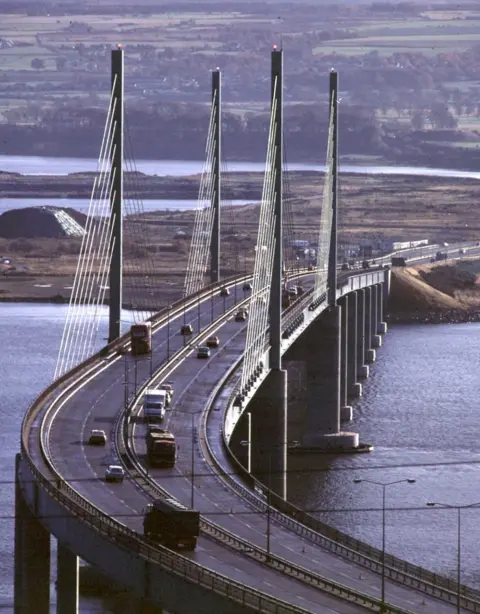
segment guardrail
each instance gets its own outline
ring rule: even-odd
[[[113,520],[78,494],[58,475],[52,483],[36,467],[28,452],[28,433],[32,422],[48,400],[58,401],[58,394],[62,394],[62,387],[72,381],[73,377],[79,375],[79,381],[105,363],[100,359],[105,356],[109,359],[114,357],[113,351],[120,347],[128,344],[128,334],[126,334],[57,380],[44,391],[28,410],[22,425],[21,452],[30,470],[42,487],[63,506],[83,519],[86,523],[107,536],[120,545],[163,565],[167,561],[167,569],[199,584],[262,612],[304,612],[304,610],[278,602],[260,592],[230,580],[219,574],[206,570],[178,554],[172,554],[169,550],[151,546],[136,533]],[[170,317],[178,313],[177,309],[195,304],[200,296],[208,297],[214,289],[231,282],[224,281],[206,290],[200,291],[186,301],[178,301],[171,306],[175,309],[170,310]],[[346,539],[351,547],[366,548],[370,554],[378,555],[378,550],[313,519],[317,524],[329,529],[337,539]],[[420,570],[437,582],[445,582],[448,588],[455,588],[457,583],[387,555],[387,564],[406,564],[410,570]],[[150,319],[156,326],[166,320],[166,309]],[[301,510],[296,509],[303,522],[307,523],[311,520],[306,518]],[[240,282],[248,277],[235,278]],[[465,592],[476,593],[467,587]],[[397,568],[391,568],[390,572],[398,572]],[[92,369],[85,373],[86,369],[91,365]],[[274,496],[271,501],[275,504]]]
[[[356,539],[318,520],[294,505],[284,500],[274,492],[270,490],[270,502],[278,510],[271,513],[273,519],[313,542],[339,555],[378,573],[382,570],[381,558],[383,552],[365,542]],[[449,603],[456,603],[458,591],[457,582],[387,553],[385,555],[386,577]],[[209,456],[223,480],[243,498],[262,511],[266,511],[266,503],[253,492],[242,485],[224,470],[211,451],[205,431],[205,440]],[[462,608],[472,612],[480,612],[480,592],[461,584]],[[225,450],[235,464],[238,474],[253,486],[261,485],[263,492],[268,492],[268,488],[249,474],[230,449],[223,430],[222,439]],[[234,403],[238,392],[238,380],[233,386],[226,404],[225,414]],[[223,387],[239,368],[243,359],[241,357],[232,367],[223,381]]]
[[[272,554],[250,542],[242,539],[213,522],[202,517],[200,525],[203,533],[230,548],[272,568],[335,597],[361,606],[375,612],[380,611],[381,601],[339,583],[334,582],[299,565],[294,564],[283,558]],[[122,414],[116,426],[116,441],[121,443],[118,456],[123,459],[123,449],[127,458],[126,468],[138,487],[142,489],[148,497],[154,499],[160,497],[172,497],[171,493],[156,482],[150,475],[138,457],[133,447],[131,434],[128,430],[128,417],[135,415],[135,409],[143,390],[154,382],[163,378],[170,365],[164,365],[149,381],[140,388],[136,397]],[[205,412],[211,407],[223,386],[223,378],[217,384],[207,401],[205,407]],[[413,614],[408,610],[389,605],[385,611],[386,614]],[[175,354],[171,361],[181,360],[191,349],[182,347]],[[218,321],[203,331],[202,336],[210,334],[219,325]],[[236,308],[235,306],[221,318],[222,321],[227,319]],[[231,368],[226,376],[230,376]],[[211,463],[215,468],[217,464]],[[203,438],[207,445],[208,441]]]
[[[69,485],[55,469],[49,458],[44,457],[53,479],[48,479],[36,466],[29,452],[28,434],[33,421],[53,395],[59,392],[47,409],[49,413],[70,389],[78,386],[99,367],[105,364],[101,359],[102,352],[98,353],[51,384],[36,400],[29,408],[22,424],[21,455],[38,484],[70,513],[80,518],[89,526],[121,547],[160,565],[167,571],[182,577],[189,582],[195,583],[259,612],[278,614],[308,614],[307,610],[293,606],[287,603],[207,569],[190,560],[159,545],[154,546],[137,533],[110,517],[83,497]],[[126,344],[128,335],[125,335],[108,345],[108,352]],[[203,291],[198,295],[209,296],[211,291],[210,287],[207,292]],[[57,390],[66,384],[66,389]]]

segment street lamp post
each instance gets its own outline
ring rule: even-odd
[[[266,562],[270,562],[271,538],[271,503],[272,481],[272,467],[271,462],[272,450],[283,447],[283,444],[278,445],[268,446],[268,476],[266,513],[267,517],[266,536]],[[247,415],[248,421],[248,435],[249,439],[240,441],[240,445],[248,448],[248,459],[247,461],[249,474],[251,471],[251,416],[249,412]],[[264,453],[262,449],[260,453]]]
[[[194,481],[195,477],[194,456],[194,436],[195,430],[194,432],[195,425],[194,421],[195,417],[195,414],[192,414],[191,417],[191,509],[194,510]]]
[[[167,361],[169,361],[170,355],[170,313],[171,305],[168,305],[167,312]]]
[[[129,392],[128,369],[127,354],[127,351],[125,351],[124,356],[125,360],[124,361],[124,406],[125,410],[128,408]]]
[[[201,325],[200,321],[201,317],[201,311],[200,296],[198,296],[197,299],[197,333],[199,334],[201,330]]]
[[[386,483],[361,478],[357,478],[352,481],[356,484],[364,482],[380,486],[382,487],[382,552],[381,561],[382,565],[381,582],[381,601],[380,612],[382,613],[386,611],[385,596],[385,539],[386,527],[385,523],[386,499],[386,488],[389,486],[405,482],[411,484],[416,482],[416,479],[410,478],[402,479]]]
[[[427,502],[426,505],[430,507],[440,507],[448,509],[457,509],[457,601],[456,608],[457,614],[460,614],[461,610],[461,586],[460,582],[461,574],[461,509],[480,507],[480,502],[463,505],[453,505],[437,502]]]
[[[213,324],[214,318],[214,289],[212,286],[211,297],[211,321]]]
[[[136,398],[137,392],[137,383],[138,365],[138,360],[139,359],[135,358],[134,363],[134,394]]]

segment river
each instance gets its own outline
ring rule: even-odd
[[[66,175],[70,173],[84,172],[88,171],[93,172],[97,170],[97,160],[93,159],[22,156],[12,156],[0,155],[0,171],[14,172],[26,175]],[[356,165],[340,164],[340,172],[367,174],[387,174],[480,179],[480,172],[420,167],[398,166]],[[204,161],[164,160],[136,160],[137,170],[149,175],[168,176],[186,176],[201,173],[204,165]],[[226,165],[226,170],[233,172],[262,172],[266,169],[264,163],[246,162],[230,162]],[[287,164],[287,169],[291,171],[324,171],[326,166],[316,163],[294,163]]]
[[[364,396],[354,404],[354,421],[347,428],[359,432],[362,441],[373,443],[376,449],[369,455],[339,457],[326,463],[324,457],[292,460],[290,464],[289,495],[294,502],[308,510],[326,510],[319,517],[379,547],[381,536],[381,488],[368,483],[353,484],[354,477],[377,481],[392,481],[415,477],[416,484],[400,483],[387,488],[386,541],[388,551],[441,573],[456,575],[456,511],[426,508],[427,501],[455,504],[475,503],[480,482],[478,440],[478,413],[477,372],[480,324],[429,326],[412,325],[392,327],[378,352],[378,362],[371,368],[371,377],[364,383]],[[0,359],[0,410],[3,416],[0,457],[0,478],[4,485],[1,501],[0,546],[0,609],[12,611],[13,581],[13,467],[22,417],[28,405],[51,380],[60,341],[66,306],[0,304],[0,324],[5,350]],[[17,172],[62,174],[95,169],[95,161],[0,156],[0,168]],[[480,557],[476,545],[480,535],[477,519],[480,509],[462,511],[462,580],[478,588]],[[143,170],[165,174],[187,175],[202,169],[198,162],[147,162]],[[480,178],[480,173],[403,168],[402,173],[440,176]],[[82,597],[80,611],[110,613],[115,611],[110,601]],[[231,170],[263,170],[263,165],[237,163]],[[315,165],[289,165],[294,170],[321,170]],[[354,167],[360,172],[382,172],[382,167]],[[29,372],[29,386],[25,387],[25,375]],[[401,172],[397,167],[388,171]]]
[[[381,489],[368,483],[354,484],[353,479],[358,477],[378,481],[392,481],[415,477],[416,484],[397,484],[387,490],[386,537],[388,551],[435,571],[453,576],[456,565],[456,511],[425,508],[427,500],[459,505],[476,502],[480,491],[480,453],[478,447],[478,375],[476,371],[480,341],[480,324],[441,325],[398,325],[391,328],[378,352],[378,361],[371,369],[371,375],[364,385],[364,395],[354,406],[354,421],[347,427],[360,433],[361,440],[375,444],[374,452],[368,455],[338,457],[326,464],[323,458],[290,459],[289,497],[297,504],[308,510],[330,509],[319,517],[379,547],[381,542]],[[0,479],[4,485],[1,501],[0,548],[0,608],[11,606],[12,595],[13,507],[14,501],[13,478],[14,456],[17,451],[21,420],[28,405],[51,380],[66,312],[66,306],[46,305],[0,304],[0,323],[5,350],[0,359],[0,410],[3,418],[0,457]],[[462,579],[472,585],[479,586],[480,555],[477,546],[480,533],[478,520],[480,511],[473,509],[462,512]],[[114,612],[111,601],[82,597],[80,612]],[[25,372],[31,374],[25,387]],[[368,508],[377,511],[353,511]]]

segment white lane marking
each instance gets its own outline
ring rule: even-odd
[[[79,391],[89,383],[96,377],[102,373],[117,361],[122,359],[122,356],[118,356],[109,360],[102,368],[98,369],[79,386],[76,386],[72,392],[63,400],[55,410],[49,422],[47,429],[47,440],[49,440],[52,427],[60,412],[68,401]],[[101,399],[121,378],[115,379],[107,389],[105,389],[95,402],[86,416],[81,428],[81,446],[82,454],[87,465],[90,469],[93,475],[100,479],[96,471],[94,471],[92,465],[88,460],[85,451],[84,440],[86,424],[89,418]],[[167,322],[163,322],[154,332],[155,336],[167,327]],[[171,322],[183,316],[183,311],[172,317]],[[201,305],[212,298],[209,294],[205,299],[199,302]],[[109,492],[112,492],[107,486],[105,482],[102,482]],[[190,306],[186,313],[197,306]],[[128,370],[128,372],[134,369],[134,364]],[[57,470],[52,458],[51,460],[55,470]],[[82,496],[76,489],[72,489]],[[93,504],[92,501],[84,497],[88,501]]]

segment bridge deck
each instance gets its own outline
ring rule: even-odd
[[[141,532],[141,513],[147,497],[128,479],[123,484],[107,485],[102,479],[105,466],[118,457],[112,446],[115,422],[124,400],[124,362],[120,357],[98,377],[93,379],[72,396],[58,414],[51,427],[50,440],[51,452],[58,470],[83,496],[127,526]],[[195,353],[189,355],[168,379],[174,381],[176,394],[169,424],[181,445],[177,466],[171,470],[154,470],[150,473],[172,494],[188,505],[190,501],[191,416],[188,412],[199,412],[220,378],[243,351],[245,333],[238,333],[243,326],[230,320],[219,328],[221,346],[208,361],[197,360]],[[210,539],[202,538],[196,551],[188,556],[205,566],[314,612],[359,612],[359,607],[336,599],[279,574],[272,570],[225,548]],[[213,475],[195,447],[195,505],[206,517],[252,543],[265,547],[266,518],[256,512],[237,495],[220,484],[217,476]],[[379,597],[379,576],[323,550],[273,522],[271,528],[272,552],[345,585],[374,596]],[[453,607],[387,581],[388,601],[410,610],[431,613],[453,612]],[[209,431],[215,452],[227,469],[231,471],[219,438],[221,411],[213,413]],[[104,428],[109,434],[109,445],[104,449],[85,446],[90,428]],[[166,327],[154,334],[154,369],[163,363],[166,354]],[[183,346],[183,338],[177,334],[184,316],[172,318],[170,330],[170,353]],[[135,434],[135,445],[140,456],[145,453],[143,441],[145,427],[139,424]],[[211,320],[211,306],[208,300],[202,304],[201,321],[204,328]],[[149,361],[138,363],[138,381],[146,380],[150,371]],[[223,312],[224,299],[214,297],[215,318]],[[196,306],[187,311],[187,318],[196,328],[197,310]],[[227,308],[233,305],[233,293],[224,301]],[[129,379],[133,380],[133,367],[130,366]],[[240,287],[238,298],[244,297]]]

